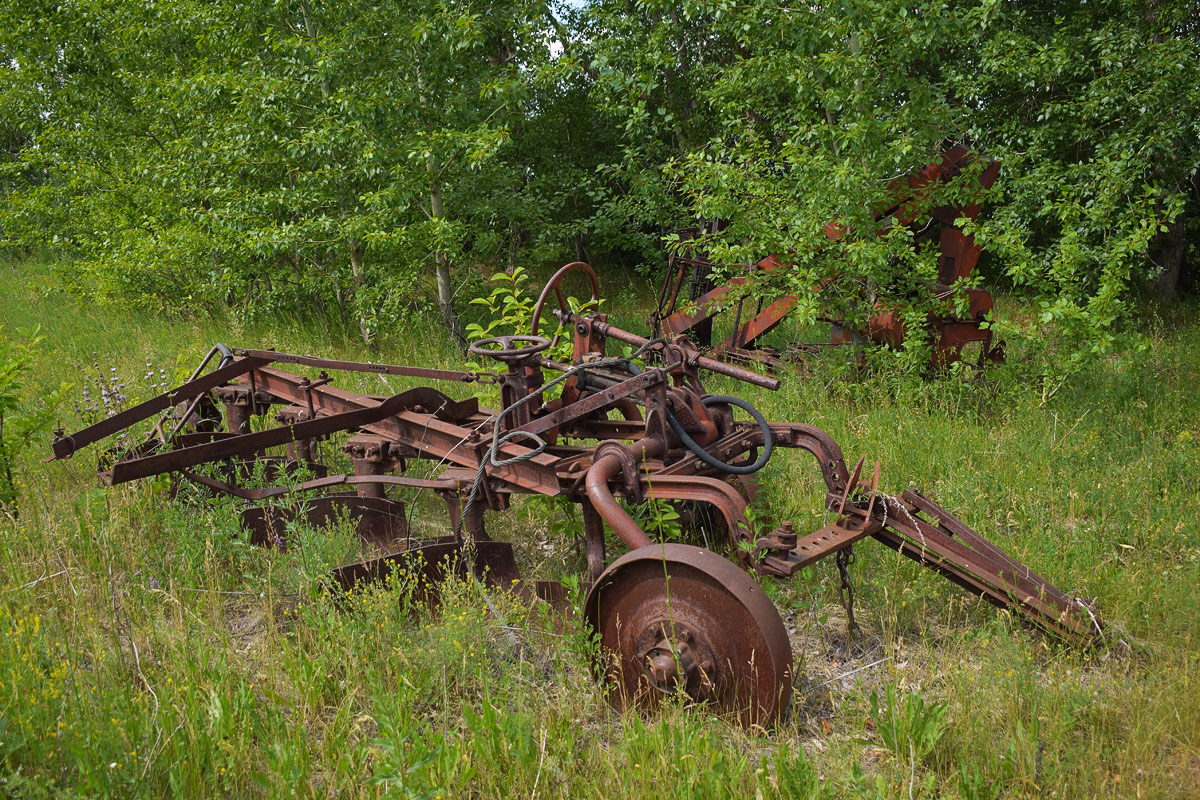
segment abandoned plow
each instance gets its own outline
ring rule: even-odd
[[[819,348],[815,343],[789,343],[782,349],[766,345],[763,338],[783,322],[799,302],[794,294],[779,295],[769,303],[744,296],[753,283],[788,269],[788,256],[774,253],[753,264],[741,265],[727,281],[718,282],[718,268],[696,242],[701,235],[699,227],[683,230],[684,247],[670,256],[656,307],[649,321],[654,334],[666,336],[689,335],[709,356],[731,362],[756,364],[770,371],[778,370],[786,356]],[[963,146],[956,146],[920,170],[892,181],[888,188],[889,199],[873,212],[875,220],[911,229],[914,247],[937,240],[937,276],[929,291],[935,300],[945,303],[962,295],[965,312],[930,314],[926,321],[933,367],[945,367],[966,358],[969,346],[978,345],[975,366],[1004,362],[1004,344],[995,342],[987,322],[994,305],[992,295],[982,288],[960,288],[971,277],[982,252],[977,243],[958,226],[959,219],[977,220],[982,208],[980,200],[960,205],[948,204],[924,210],[930,190],[961,175],[977,158]],[[871,341],[899,348],[908,334],[897,309],[879,301],[861,330],[840,319],[825,319],[832,324],[828,347]],[[977,177],[978,192],[989,190],[998,174],[999,162],[987,161]],[[847,230],[831,221],[824,226],[824,233],[831,241],[843,238]],[[714,322],[731,314],[734,319],[726,335],[714,336]],[[818,293],[838,283],[838,275],[830,275],[815,288]],[[720,223],[707,223],[705,233],[716,233]],[[890,225],[879,233],[886,236]]]
[[[255,544],[284,546],[289,522],[301,515],[313,525],[348,515],[374,557],[338,568],[333,575],[343,587],[385,576],[398,567],[420,569],[433,580],[454,570],[477,577],[488,586],[562,604],[566,594],[559,584],[521,582],[511,543],[492,540],[484,526],[484,512],[508,509],[514,493],[562,497],[582,506],[589,592],[582,612],[612,659],[604,667],[621,702],[650,706],[664,695],[683,693],[751,724],[769,724],[786,708],[793,685],[791,646],[779,614],[755,576],[786,578],[834,554],[844,572],[850,548],[868,536],[1064,639],[1086,642],[1101,633],[1101,622],[1084,602],[1059,590],[914,489],[892,496],[880,491],[880,464],[865,479],[862,459],[850,470],[837,443],[817,426],[767,420],[742,398],[705,392],[706,371],[774,390],[779,381],[702,355],[687,337],[648,339],[613,326],[598,309],[599,285],[592,268],[577,262],[559,269],[541,293],[530,334],[474,342],[472,354],[499,362],[503,372],[468,372],[332,360],[263,350],[214,348],[187,383],[87,428],[54,439],[52,460],[61,458],[161,414],[151,439],[120,456],[100,477],[111,486],[166,473],[247,502],[241,518]],[[754,530],[736,479],[764,468],[781,448],[803,449],[814,457],[826,487],[825,506],[833,522],[804,534],[786,520],[770,531]],[[718,514],[729,539],[716,549],[736,554],[736,563],[709,549],[652,540],[626,509],[651,500],[708,505]],[[383,397],[336,387],[333,377],[360,371],[442,384],[498,383],[502,409],[494,411],[426,384]],[[404,502],[388,497],[389,486],[433,492],[443,500],[453,534],[424,538],[411,531]],[[569,365],[544,357],[554,342],[538,334],[538,321],[552,297],[559,301],[555,314],[574,341]],[[336,474],[315,461],[316,443],[335,434],[350,434],[341,446],[353,469]],[[562,299],[561,282],[571,274],[588,279],[592,301],[573,313]],[[258,475],[279,476],[278,486],[251,489],[246,479],[256,464]],[[637,348],[629,358],[605,355],[609,339]],[[279,424],[258,431],[250,421],[272,414]],[[610,560],[608,530],[624,553]],[[289,371],[297,366],[320,372],[315,379]],[[548,400],[549,388],[560,387],[561,396]],[[414,462],[431,464],[414,476]]]

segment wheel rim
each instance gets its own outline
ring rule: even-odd
[[[473,342],[467,347],[471,354],[490,358],[507,363],[515,363],[525,361],[549,348],[551,344],[551,340],[545,337],[533,335],[514,335],[487,338]],[[488,345],[499,345],[499,349],[491,349]],[[526,346],[517,346],[527,342]]]
[[[734,715],[745,725],[765,725],[777,719],[786,707],[791,691],[792,652],[785,628],[772,602],[751,577],[727,560],[707,550],[675,543],[642,547],[618,559],[601,576],[587,596],[585,616],[600,636],[603,670],[612,682],[614,699],[621,706],[653,707],[666,695],[682,693],[696,701],[711,703],[724,713]]]
[[[571,262],[558,270],[547,282],[543,288],[534,306],[531,316],[531,335],[539,335],[539,326],[544,306],[551,292],[555,293],[559,310],[568,313],[570,309],[559,285],[565,276],[573,272],[581,272],[588,278],[591,296],[584,308],[597,308],[599,303],[599,286],[598,279],[593,269],[588,265],[582,262]],[[557,335],[552,344],[557,345]]]

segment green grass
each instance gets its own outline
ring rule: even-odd
[[[338,602],[318,579],[326,564],[356,545],[345,530],[302,531],[301,546],[284,553],[250,547],[236,526],[234,505],[170,499],[161,481],[99,489],[91,452],[51,465],[29,452],[22,461],[20,517],[0,519],[0,796],[527,797],[1098,797],[1196,797],[1200,792],[1200,416],[1200,325],[1193,314],[1174,326],[1149,322],[1153,349],[1110,361],[1064,387],[1045,409],[1037,391],[1018,386],[980,398],[954,384],[911,391],[883,368],[852,382],[828,379],[834,367],[818,362],[810,378],[790,377],[777,394],[737,389],[775,418],[811,422],[830,430],[850,458],[881,459],[885,491],[917,486],[1066,590],[1093,598],[1114,634],[1129,644],[1084,651],[1063,646],[868,541],[859,546],[854,573],[862,634],[848,641],[831,562],[767,587],[792,631],[798,673],[791,717],[771,731],[744,731],[700,708],[670,706],[650,717],[614,712],[589,672],[587,640],[575,620],[559,626],[511,602],[500,610],[517,635],[517,649],[472,585],[449,585],[438,616],[410,604],[402,581]],[[31,398],[65,380],[81,387],[95,371],[120,376],[132,398],[149,395],[146,363],[178,377],[215,341],[449,367],[460,363],[433,323],[399,330],[375,353],[300,324],[247,328],[227,319],[161,320],[79,301],[59,289],[49,263],[1,265],[0,318],[5,334],[39,323],[48,339],[28,386]],[[580,569],[576,529],[560,509],[527,502],[487,520],[492,534],[514,541],[524,570],[540,577],[561,577]],[[763,514],[821,525],[819,475],[806,456],[788,451],[763,472]],[[638,330],[638,312],[626,296],[612,302],[621,322]],[[85,423],[70,404],[60,415],[67,430]],[[357,388],[385,391],[372,375]]]

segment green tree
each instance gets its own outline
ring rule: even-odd
[[[457,334],[456,282],[525,263],[544,267],[567,256],[651,268],[661,263],[672,231],[699,218],[727,221],[707,244],[726,265],[787,252],[796,266],[757,291],[800,293],[799,313],[864,317],[878,300],[901,304],[915,318],[939,307],[926,290],[935,261],[902,231],[875,219],[891,179],[926,164],[947,143],[963,143],[1002,161],[1001,178],[975,231],[987,252],[982,275],[1044,304],[1033,325],[1007,331],[1041,345],[1048,378],[1112,348],[1136,289],[1156,287],[1169,297],[1183,272],[1198,201],[1200,57],[1195,3],[1068,2],[849,0],[796,8],[762,0],[601,0],[576,7],[521,0],[372,3],[322,0],[127,2],[12,0],[0,9],[0,236],[11,246],[51,244],[74,257],[73,275],[82,291],[166,309],[231,304],[251,315],[293,311],[353,326],[367,341],[433,296],[447,328]],[[973,197],[969,173],[927,198],[938,204]],[[835,273],[836,287],[819,295],[812,287]],[[831,220],[846,233],[834,242],[825,233]]]
[[[1131,288],[1156,289],[1166,299],[1173,294],[1182,266],[1182,236],[1197,211],[1197,171],[1200,167],[1200,8],[1189,2],[991,3],[986,31],[973,37],[970,59],[965,52],[946,73],[947,94],[961,104],[965,130],[1005,164],[991,219],[980,227],[980,240],[997,256],[1009,281],[1043,299],[1042,329],[1069,346],[1074,364],[1111,348],[1118,321],[1127,314]]]
[[[1045,306],[1034,326],[1006,331],[1043,344],[1044,367],[1055,376],[1112,347],[1133,290],[1159,280],[1153,257],[1167,261],[1167,285],[1177,273],[1186,218],[1195,210],[1200,68],[1195,3],[1063,2],[1036,4],[983,0],[966,4],[850,0],[814,7],[783,7],[773,2],[651,2],[598,2],[588,7],[596,108],[625,133],[601,216],[615,217],[650,234],[692,218],[727,221],[707,243],[716,259],[731,264],[787,252],[796,266],[759,292],[795,291],[810,318],[831,305],[841,316],[861,318],[879,298],[906,306],[917,316],[935,308],[925,288],[933,275],[933,254],[913,251],[906,235],[871,219],[887,198],[889,180],[923,165],[946,143],[963,143],[1002,161],[1001,179],[976,232],[987,249],[986,278],[1015,287]],[[971,197],[971,174],[935,191],[928,201],[938,204]],[[832,273],[841,279],[822,297],[812,288]],[[831,243],[823,227],[834,220],[848,235]]]
[[[493,217],[503,217],[504,193],[467,197],[478,173],[491,168],[529,110],[530,88],[549,52],[550,19],[542,2],[346,4],[293,0],[285,2],[110,3],[10,3],[0,43],[10,62],[3,75],[7,115],[28,130],[29,144],[9,171],[36,169],[47,176],[46,184],[10,186],[5,226],[9,241],[27,243],[49,234],[80,257],[78,273],[89,290],[160,305],[242,301],[259,313],[294,307],[333,319],[355,320],[367,340],[400,313],[431,266],[446,327],[456,329],[450,268]]]

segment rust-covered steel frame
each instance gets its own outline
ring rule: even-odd
[[[979,261],[981,247],[957,226],[960,218],[976,220],[982,209],[980,200],[962,205],[945,205],[922,211],[929,188],[957,177],[976,157],[967,149],[958,145],[946,151],[939,160],[890,184],[891,200],[875,211],[875,219],[894,218],[897,226],[912,228],[917,244],[937,234],[939,250],[936,280],[931,290],[938,301],[964,293],[968,312],[962,316],[930,316],[927,323],[933,335],[932,360],[936,366],[946,366],[960,359],[967,344],[979,342],[979,363],[1004,361],[1003,345],[993,345],[992,329],[983,325],[993,307],[992,297],[985,289],[956,287],[959,281],[969,278]],[[770,370],[781,366],[777,353],[759,346],[761,339],[781,323],[798,303],[796,295],[785,295],[750,311],[742,294],[755,277],[788,269],[786,256],[772,254],[748,266],[722,284],[713,285],[714,264],[694,246],[671,255],[652,323],[655,333],[664,336],[691,335],[713,358],[761,363]],[[899,347],[907,335],[899,314],[893,308],[878,306],[864,331],[852,331],[839,321],[833,324],[830,344],[847,344],[861,337]],[[735,314],[732,332],[719,343],[712,340],[713,319],[730,310]],[[977,178],[981,193],[991,187],[999,171],[999,162],[988,161]],[[846,231],[831,222],[824,227],[830,239],[840,239]],[[836,276],[825,279],[817,289],[823,289],[837,280]],[[690,287],[689,297],[680,297],[685,284]]]
[[[516,493],[564,497],[582,506],[589,581],[596,582],[612,560],[606,549],[605,526],[632,552],[653,543],[625,509],[650,499],[708,504],[718,512],[742,567],[753,573],[784,578],[869,536],[965,588],[1066,638],[1087,641],[1101,631],[1097,617],[1081,600],[1065,594],[914,489],[893,497],[879,490],[879,464],[868,481],[862,477],[862,459],[851,471],[838,444],[822,429],[802,423],[735,420],[731,407],[744,401],[704,392],[702,368],[774,389],[779,381],[703,356],[685,336],[650,340],[616,327],[590,305],[575,314],[561,307],[554,312],[574,336],[573,364],[557,364],[539,355],[551,343],[535,335],[499,339],[500,350],[478,350],[501,361],[506,371],[473,373],[330,360],[261,350],[230,350],[215,370],[104,421],[53,441],[53,458],[61,458],[164,411],[175,409],[175,425],[155,427],[156,436],[120,457],[101,477],[112,485],[168,472],[253,504],[242,515],[256,542],[285,546],[286,522],[303,513],[316,523],[349,512],[376,557],[337,570],[345,586],[380,573],[419,554],[440,559],[428,569],[446,569],[448,552],[468,546],[470,559],[502,584],[517,580],[510,544],[492,541],[483,526],[484,509],[503,510]],[[813,455],[826,487],[825,506],[832,521],[815,531],[800,533],[786,520],[770,531],[756,531],[748,521],[746,499],[727,477],[765,464],[772,447],[799,449]],[[508,406],[500,412],[480,407],[475,399],[458,400],[428,385],[381,397],[335,387],[331,373],[358,371],[453,383],[499,382]],[[348,474],[327,474],[322,466],[310,480],[262,489],[243,486],[247,463],[270,461],[277,475],[311,462],[315,442],[344,431],[352,434],[343,447],[354,469]],[[403,502],[387,498],[388,486],[429,490],[444,498],[455,536],[433,540],[412,537]],[[541,396],[543,368],[568,371],[561,398],[548,402]],[[639,347],[645,366],[605,356],[608,338]],[[537,315],[565,276],[580,272],[595,282],[590,267],[577,263],[560,269],[543,293]],[[215,419],[202,420],[200,398],[212,392],[225,407],[223,432]],[[435,465],[435,478],[407,476],[408,465],[421,458]],[[249,420],[273,413],[281,424],[254,431]],[[322,370],[317,378],[304,377],[281,367],[292,364]],[[561,592],[539,585],[538,597],[561,596]],[[317,495],[289,507],[282,499]],[[199,470],[205,464],[226,464],[225,469]],[[286,456],[267,455],[283,446]]]

